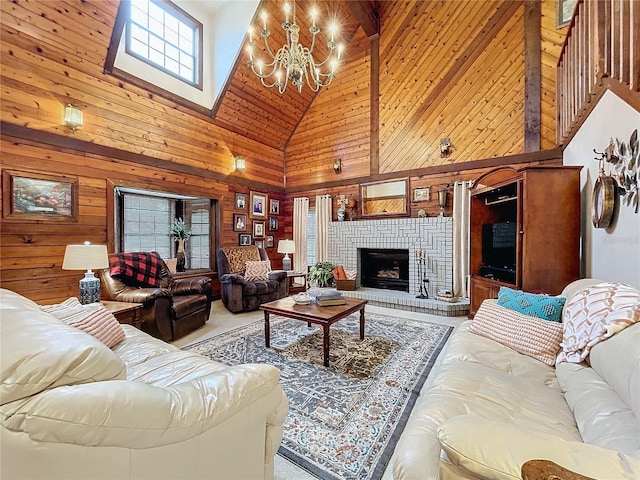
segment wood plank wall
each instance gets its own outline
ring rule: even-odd
[[[464,171],[466,162],[524,152],[524,4],[518,1],[468,2],[414,2],[380,1],[381,33],[380,37],[379,112],[379,169],[373,172],[367,162],[370,152],[362,135],[369,135],[367,127],[350,116],[356,110],[370,118],[368,90],[371,85],[364,68],[372,65],[364,33],[360,31],[348,46],[349,58],[333,85],[321,91],[293,135],[286,149],[286,187],[300,190],[304,185],[341,182],[382,174],[401,174],[406,170],[456,164]],[[541,0],[541,149],[555,149],[555,65],[566,31],[555,27],[555,0]],[[439,154],[439,140],[448,136],[453,144],[452,155],[443,159]],[[337,177],[331,166],[335,158],[342,159],[342,173]],[[345,110],[329,107],[345,103]],[[341,85],[347,75],[348,87]]]
[[[119,0],[52,0],[44,2],[0,2],[0,81],[2,85],[0,120],[23,130],[18,136],[1,135],[2,169],[78,176],[80,211],[78,222],[52,225],[41,221],[15,222],[3,219],[0,231],[0,284],[44,304],[77,294],[78,273],[60,270],[65,245],[82,241],[107,242],[108,189],[111,181],[220,199],[222,245],[238,245],[238,233],[233,231],[233,193],[259,191],[281,200],[281,214],[275,240],[292,237],[292,203],[295,196],[323,193],[357,195],[358,184],[379,173],[400,176],[407,170],[460,164],[452,171],[410,177],[411,186],[438,185],[477,176],[465,163],[522,151],[522,66],[523,8],[520,2],[498,0],[491,2],[380,2],[382,33],[379,42],[380,170],[370,170],[370,43],[342,1],[322,2],[325,16],[334,6],[348,40],[345,63],[334,84],[318,93],[284,97],[260,86],[241,59],[213,118],[102,72],[119,4]],[[543,0],[543,65],[542,146],[553,147],[553,76],[545,74],[558,42],[551,23],[554,0]],[[61,124],[63,106],[71,101],[83,109],[85,125],[74,134]],[[454,154],[446,160],[432,154],[441,136],[451,137]],[[410,204],[412,217],[423,207],[430,216],[438,213],[437,201]],[[233,158],[244,156],[248,166],[243,176],[234,171]],[[343,172],[336,176],[332,167],[334,158],[342,158]],[[269,2],[271,17],[281,18],[278,2]],[[299,7],[303,13],[312,2],[301,0]],[[314,188],[335,181],[342,185]],[[276,264],[282,256],[270,250]]]
[[[44,221],[12,221],[3,218],[0,230],[0,286],[17,291],[41,303],[52,303],[77,294],[80,272],[61,271],[61,264],[66,244],[88,241],[107,244],[107,203],[109,182],[214,198],[220,201],[222,245],[238,245],[238,233],[233,231],[234,192],[262,191],[283,201],[283,155],[281,151],[218,126],[211,119],[102,73],[119,1],[54,1],[43,2],[1,2],[0,58],[2,93],[0,119],[22,131],[20,138],[8,137],[5,129],[1,140],[2,168],[37,173],[56,173],[77,177],[79,181],[79,214],[77,222],[52,224]],[[62,125],[63,106],[69,102],[77,103],[84,112],[84,127],[73,133]],[[247,170],[241,175],[234,171],[234,158],[237,154],[247,159]],[[285,221],[280,221],[281,231],[274,232],[277,241],[284,233]],[[269,254],[279,258],[271,248]]]

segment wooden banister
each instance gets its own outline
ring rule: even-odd
[[[600,94],[603,87],[603,80],[619,82],[622,87],[635,93],[640,91],[640,2],[633,0],[578,0],[557,66],[557,118],[556,129],[557,143],[562,146],[575,132],[593,106],[594,99]]]

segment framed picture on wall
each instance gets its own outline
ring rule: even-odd
[[[270,217],[269,220],[269,231],[277,231],[278,229],[278,218],[274,217]]]
[[[418,187],[413,189],[413,201],[416,202],[425,201],[429,201],[430,199],[430,187]]]
[[[252,242],[252,239],[251,234],[239,234],[239,245],[242,246],[250,246]]]
[[[247,230],[247,215],[245,214],[234,214],[233,217],[233,230],[235,231],[242,232],[246,232]]]
[[[269,209],[270,214],[275,215],[279,215],[280,213],[280,201],[278,200],[271,199],[270,202],[270,211]]]
[[[256,237],[260,238],[264,237],[265,233],[265,222],[261,221],[254,221],[253,224],[253,236]]]
[[[259,248],[263,249],[264,247],[264,241],[260,240],[256,240],[254,244]]]
[[[268,198],[266,194],[257,192],[250,192],[250,214],[251,218],[260,218],[265,219],[267,218]]]
[[[73,222],[77,221],[78,203],[78,181],[76,177],[61,176],[5,170],[2,173],[3,181],[3,218],[8,219],[24,219]]]
[[[267,248],[273,248],[274,246],[274,236],[272,235],[267,235],[265,244]]]
[[[240,210],[246,210],[247,203],[246,200],[246,194],[236,193],[235,196],[235,209]]]

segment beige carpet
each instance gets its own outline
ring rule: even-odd
[[[210,319],[204,327],[172,343],[180,348],[226,332],[230,330],[262,319],[263,315],[261,311],[243,313],[234,315],[227,311],[220,301],[215,301],[213,305]],[[366,306],[366,312],[377,313],[425,321],[458,327],[465,318],[445,317],[373,306]],[[281,456],[277,455],[275,461],[275,479],[280,480],[311,480],[315,478]],[[392,479],[391,467],[388,467],[382,480]],[[439,363],[437,361],[430,375],[430,379],[437,371]],[[428,378],[422,391],[428,388],[430,382]]]

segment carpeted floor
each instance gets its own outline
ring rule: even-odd
[[[358,339],[358,315],[353,315],[332,326],[330,368],[322,367],[322,337],[317,326],[309,327],[303,322],[272,316],[271,350],[264,347],[263,321],[257,321],[185,347],[223,363],[231,364],[261,362],[273,364],[282,370],[281,383],[290,401],[290,412],[285,422],[283,442],[279,453],[306,471],[321,479],[377,479],[381,478],[420,389],[452,329],[445,325],[367,312],[365,342]]]

